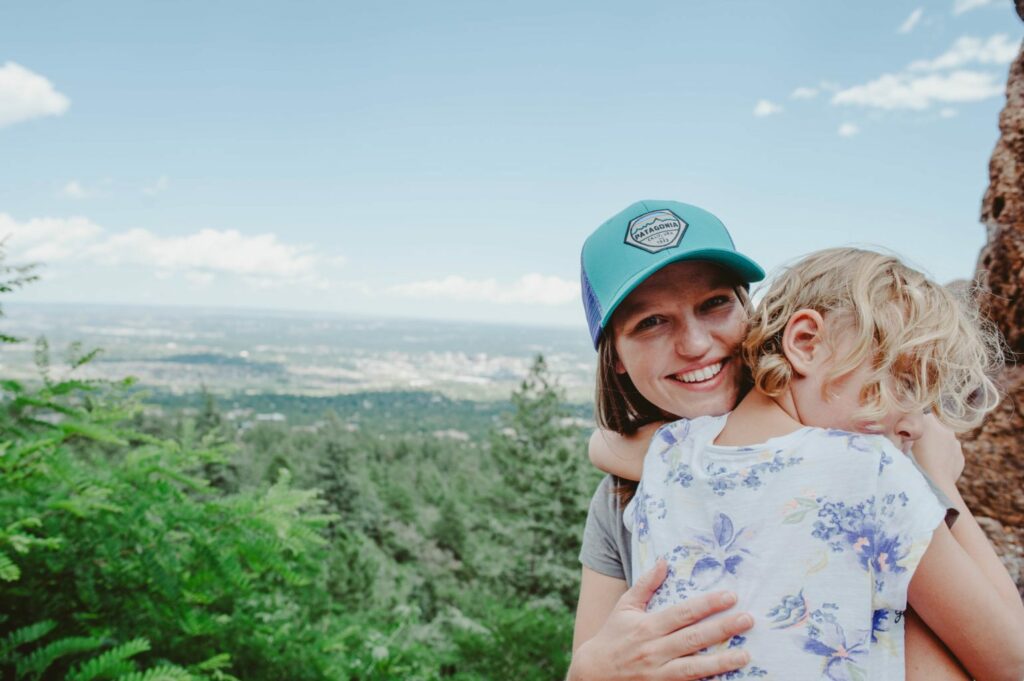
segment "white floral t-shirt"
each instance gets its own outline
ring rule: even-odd
[[[903,618],[909,582],[946,510],[912,462],[883,437],[807,427],[753,446],[730,447],[711,444],[726,424],[726,416],[677,421],[659,429],[646,456],[639,488],[624,513],[624,523],[632,534],[633,575],[643,574],[662,556],[669,564],[669,575],[649,603],[648,610],[657,610],[704,592],[728,589],[739,594],[738,610],[748,611],[755,617],[754,629],[721,645],[748,649],[752,662],[723,678],[816,679],[847,681],[904,679]]]

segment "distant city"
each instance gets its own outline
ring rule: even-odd
[[[134,375],[142,385],[179,395],[205,389],[216,395],[286,394],[324,396],[374,391],[432,391],[454,399],[505,400],[524,377],[535,355],[542,354],[571,402],[589,402],[592,398],[595,355],[583,325],[578,329],[489,325],[476,323],[364,318],[313,313],[122,306],[5,303],[2,332],[25,339],[23,343],[2,347],[0,360],[5,376],[24,380],[37,377],[34,340],[43,335],[50,345],[53,372],[67,371],[67,348],[78,341],[83,349],[102,348],[102,354],[78,371],[82,377],[117,379]]]

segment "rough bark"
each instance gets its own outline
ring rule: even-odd
[[[965,438],[966,469],[959,486],[968,505],[977,516],[1024,594],[1024,456],[1021,449],[1024,426],[1024,51],[1020,51],[1010,69],[1006,104],[999,117],[1000,136],[992,155],[989,168],[990,184],[982,200],[981,219],[987,230],[988,239],[979,256],[977,278],[983,286],[976,294],[979,305],[1004,335],[1010,352],[1008,366],[999,379],[1006,396],[1002,403],[982,427]],[[1017,12],[1024,21],[1024,0],[1014,0]]]

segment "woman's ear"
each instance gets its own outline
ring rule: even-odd
[[[824,322],[822,315],[817,311],[809,309],[800,309],[792,315],[783,332],[782,343],[782,350],[793,370],[795,375],[805,377],[824,359],[827,352],[823,342]]]

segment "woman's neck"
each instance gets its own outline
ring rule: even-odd
[[[794,410],[786,408],[789,401],[786,395],[776,399],[767,396],[753,388],[728,416],[725,426],[713,444],[728,446],[746,446],[760,443],[772,438],[785,435],[800,429],[804,425],[793,417]]]

